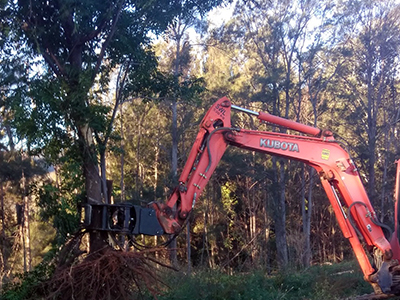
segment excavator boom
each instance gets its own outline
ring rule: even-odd
[[[399,179],[396,186],[395,217],[396,224],[394,234],[384,225],[378,219],[362,183],[359,173],[349,154],[333,136],[332,132],[292,121],[263,112],[256,112],[233,105],[228,98],[224,97],[215,102],[204,116],[200,124],[200,128],[183,170],[180,176],[178,185],[165,203],[153,202],[146,208],[135,206],[130,209],[131,218],[124,209],[124,229],[135,234],[140,233],[154,235],[166,233],[177,234],[182,230],[197,200],[200,196],[228,146],[232,146],[298,161],[313,167],[318,173],[323,187],[332,206],[344,237],[348,239],[363,272],[365,279],[370,282],[377,294],[399,293],[395,278],[399,277],[400,269],[398,261],[400,257],[398,219]],[[232,110],[256,116],[261,122],[265,122],[277,127],[284,127],[298,134],[291,134],[280,132],[252,130],[233,127],[231,123],[231,114]],[[372,255],[374,263],[372,265],[368,254]],[[400,167],[397,172],[399,178]]]

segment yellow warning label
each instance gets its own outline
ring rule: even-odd
[[[321,154],[321,158],[324,160],[329,160],[330,154],[330,150],[326,149],[323,149]]]

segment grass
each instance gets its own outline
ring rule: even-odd
[[[363,280],[361,272],[356,262],[347,262],[333,265],[314,266],[304,271],[296,271],[276,274],[272,276],[266,275],[262,272],[258,270],[251,273],[238,273],[231,276],[216,270],[196,271],[189,275],[185,275],[181,273],[170,273],[165,279],[170,289],[157,298],[161,300],[253,300],[278,299],[308,300],[333,299],[350,299],[357,295],[372,293],[372,289],[370,285]]]

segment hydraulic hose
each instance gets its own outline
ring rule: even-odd
[[[351,215],[351,211],[352,207],[356,204],[360,204],[364,206],[368,212],[369,210],[366,204],[360,201],[355,201],[357,202],[353,202],[349,207],[349,220],[352,226],[357,232],[358,234],[362,236],[361,232],[359,230],[356,226],[354,222],[353,218]],[[370,220],[371,218],[372,223],[380,227],[384,230],[386,230],[389,235],[387,239],[390,241],[392,236],[393,232],[391,228],[385,224],[384,224],[375,218],[371,215]]]

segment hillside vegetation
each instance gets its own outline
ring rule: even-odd
[[[169,288],[165,293],[158,297],[159,300],[260,300],[270,299],[305,300],[351,299],[358,296],[372,293],[372,289],[369,284],[364,281],[356,261],[350,261],[331,265],[313,266],[307,269],[300,271],[293,271],[271,275],[266,275],[261,271],[254,271],[246,273],[236,273],[229,275],[216,270],[212,271],[210,270],[196,271],[189,275],[183,274],[179,272],[175,273],[171,272],[164,275],[165,281]],[[154,299],[150,297],[147,299]]]

